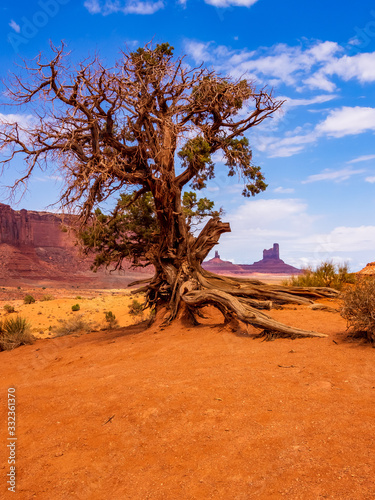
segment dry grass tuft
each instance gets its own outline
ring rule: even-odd
[[[12,350],[22,345],[32,344],[35,339],[31,332],[30,325],[28,324],[26,319],[19,316],[15,318],[6,319],[4,322],[0,322],[0,350]]]
[[[375,344],[375,278],[363,278],[358,280],[354,287],[348,288],[341,294],[343,302],[340,312],[341,316],[347,320],[348,329],[350,329],[350,336],[358,338],[363,338]]]
[[[96,329],[96,325],[91,321],[86,320],[83,315],[79,315],[62,322],[60,326],[56,328],[55,333],[55,337],[59,337],[76,333],[90,333]]]

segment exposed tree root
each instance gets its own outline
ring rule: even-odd
[[[182,299],[189,307],[201,307],[210,304],[216,307],[219,304],[231,313],[232,313],[241,321],[246,324],[250,324],[256,327],[261,328],[270,333],[284,334],[293,337],[327,337],[327,335],[317,332],[304,330],[288,326],[274,320],[265,314],[254,308],[246,304],[242,303],[235,297],[225,292],[217,290],[196,290],[183,294]]]
[[[130,285],[149,283],[133,293],[146,292],[146,305],[157,306],[161,304],[168,304],[168,311],[163,322],[167,324],[176,318],[181,306],[185,304],[190,319],[196,324],[200,308],[210,304],[220,310],[227,324],[234,320],[238,320],[245,324],[263,329],[262,335],[269,339],[279,336],[296,337],[327,337],[322,333],[301,329],[285,325],[273,319],[259,310],[275,308],[280,304],[293,304],[310,305],[314,303],[313,299],[325,297],[333,298],[338,296],[338,291],[329,288],[319,287],[312,288],[298,287],[288,287],[266,284],[257,280],[217,275],[204,270],[198,265],[190,265],[185,261],[178,269],[169,263],[163,267],[163,271],[147,281],[135,282]]]

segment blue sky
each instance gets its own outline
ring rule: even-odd
[[[281,256],[286,262],[298,266],[323,260],[348,261],[354,272],[375,258],[375,4],[369,0],[354,3],[335,0],[307,2],[266,0],[190,0],[183,1],[97,0],[60,0],[16,1],[1,7],[0,68],[4,79],[21,58],[34,58],[40,51],[48,52],[50,39],[56,44],[64,40],[76,61],[96,52],[111,65],[122,48],[134,49],[153,39],[157,43],[166,41],[175,47],[175,54],[186,54],[188,64],[195,65],[204,64],[226,74],[255,80],[258,86],[272,87],[276,96],[287,100],[282,111],[249,133],[254,163],[261,166],[269,186],[266,192],[251,199],[241,198],[242,187],[238,180],[227,178],[220,156],[216,156],[217,176],[203,193],[225,209],[224,220],[231,223],[232,233],[222,236],[218,249],[222,258],[238,263],[250,263],[261,258],[263,248],[270,248],[274,242],[280,243]],[[50,172],[37,172],[29,185],[28,192],[14,208],[42,210],[58,198],[60,183]],[[0,179],[0,187],[9,184],[23,166],[17,161]],[[11,112],[23,119],[28,111],[0,106],[1,117],[6,120]],[[0,201],[7,202],[3,195]]]

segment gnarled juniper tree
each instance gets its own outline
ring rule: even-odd
[[[34,119],[26,128],[16,123],[1,124],[0,143],[5,153],[10,153],[3,163],[8,163],[17,155],[23,155],[28,167],[24,177],[16,182],[16,186],[26,181],[35,169],[51,159],[58,164],[67,184],[61,198],[62,205],[78,205],[83,223],[88,222],[97,204],[119,192],[126,192],[125,204],[129,214],[145,196],[152,201],[157,231],[143,232],[148,244],[142,246],[142,238],[131,247],[123,248],[125,253],[132,249],[134,259],[153,264],[156,274],[145,287],[148,304],[166,306],[165,322],[172,321],[182,309],[194,319],[194,313],[205,304],[214,304],[228,320],[234,317],[268,331],[289,335],[322,335],[281,325],[258,310],[270,307],[270,302],[311,303],[311,298],[332,293],[328,290],[274,287],[252,280],[228,278],[205,272],[200,265],[223,233],[230,231],[229,224],[222,222],[218,216],[212,217],[197,236],[192,233],[188,215],[182,204],[183,189],[189,183],[194,190],[202,189],[216,175],[212,155],[219,151],[224,155],[229,177],[239,173],[244,182],[243,196],[252,196],[267,188],[260,168],[252,165],[252,153],[245,133],[277,111],[282,104],[264,89],[258,90],[246,79],[235,81],[203,68],[190,69],[182,59],[173,57],[173,48],[167,44],[154,46],[150,44],[133,52],[123,52],[119,61],[112,69],[104,67],[98,57],[83,62],[75,69],[71,69],[64,53],[64,46],[53,49],[53,56],[45,62],[40,55],[32,67],[25,65],[26,77],[15,76],[8,88],[8,96],[17,104],[29,107],[34,104]]]

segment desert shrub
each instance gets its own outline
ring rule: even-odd
[[[43,301],[49,301],[54,299],[54,297],[52,295],[48,294],[44,295],[41,299]]]
[[[107,328],[111,329],[116,327],[118,324],[118,320],[117,320],[115,315],[111,312],[113,311],[108,311],[104,313],[105,315],[105,320],[107,324]]]
[[[144,307],[137,299],[133,299],[132,303],[129,306],[129,313],[135,320],[136,318],[142,320],[143,318]]]
[[[58,337],[68,335],[75,333],[88,333],[94,330],[96,326],[92,322],[85,319],[83,315],[79,315],[66,320],[61,322],[61,324],[55,330],[55,336]]]
[[[14,306],[13,306],[9,304],[5,304],[3,307],[4,311],[9,314],[10,313],[14,313],[15,311],[15,310]]]
[[[26,295],[24,298],[24,303],[26,304],[30,304],[35,303],[35,298],[31,295]]]
[[[350,337],[354,337],[363,338],[375,344],[375,278],[362,278],[357,280],[355,286],[346,288],[341,294],[342,302],[342,306],[340,312],[341,316],[346,319]]]
[[[297,276],[293,276],[283,284],[290,286],[317,287],[327,287],[334,288],[340,291],[346,283],[355,283],[355,277],[354,273],[350,273],[348,264],[337,265],[330,261],[325,261],[314,268],[312,266],[308,266],[303,269],[303,274]]]
[[[30,326],[25,318],[18,316],[15,318],[10,318],[0,323],[0,350],[11,350],[20,346],[21,345],[32,344],[35,339],[34,338],[30,331]]]
[[[82,298],[83,297],[79,295],[75,297],[77,301],[78,300],[81,300]]]
[[[73,312],[81,310],[80,309],[80,305],[78,304],[74,304],[76,305],[73,305],[71,309],[72,309]]]

